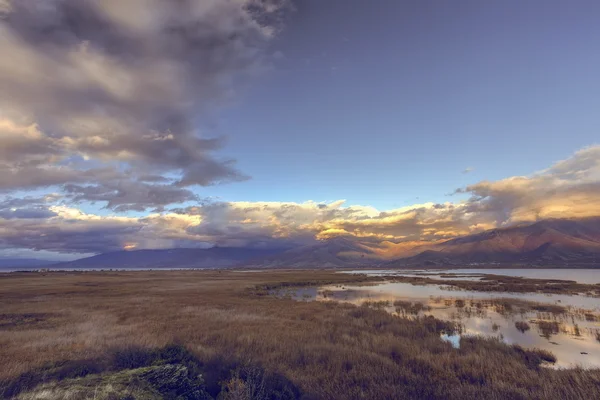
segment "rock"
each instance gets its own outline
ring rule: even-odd
[[[155,390],[168,397],[192,400],[204,400],[212,398],[203,388],[203,381],[201,376],[190,378],[188,375],[188,370],[184,365],[178,364],[168,364],[163,366],[144,368],[145,371],[140,374],[139,377],[150,384]]]

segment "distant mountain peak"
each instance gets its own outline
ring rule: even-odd
[[[414,256],[402,258],[390,262],[387,266],[394,266],[419,265],[429,263],[460,265],[477,263],[528,264],[540,263],[547,265],[577,264],[589,266],[600,266],[595,262],[600,261],[600,218],[570,220],[554,219],[538,221],[531,224],[522,224],[517,226],[502,228],[497,228],[483,232],[452,239],[433,246]]]
[[[209,248],[186,248],[152,249],[124,250],[106,253],[78,260],[56,264],[51,267],[58,269],[68,269],[87,268],[118,269],[129,268],[133,269],[158,268],[217,268],[228,267],[241,264],[253,259],[271,255],[284,250],[278,249],[266,249],[223,247],[213,247]]]

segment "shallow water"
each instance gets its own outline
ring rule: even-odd
[[[319,287],[297,289],[287,293],[298,299],[308,301],[340,301],[360,305],[368,301],[394,314],[407,318],[414,318],[431,315],[439,319],[456,322],[460,327],[460,332],[456,335],[445,335],[442,339],[449,341],[456,347],[460,346],[460,338],[464,335],[479,335],[497,337],[509,344],[518,344],[528,348],[538,348],[548,350],[555,354],[558,360],[556,366],[561,368],[579,366],[587,368],[600,366],[600,343],[595,335],[600,335],[600,299],[575,295],[551,295],[535,293],[500,293],[450,290],[438,285],[414,285],[407,283],[384,283],[373,285],[334,285]],[[539,308],[536,304],[553,305],[565,308],[564,312],[556,309],[554,313],[546,310],[538,311],[531,309],[532,305]]]
[[[575,281],[579,283],[592,284],[600,283],[600,269],[446,269],[444,270],[365,270],[341,271],[344,273],[361,274],[365,274],[369,276],[381,276],[385,275],[394,276],[405,276],[409,277],[424,276],[434,279],[457,280],[479,280],[483,275],[488,274],[538,279],[554,279]],[[451,277],[443,276],[439,274],[455,274]]]

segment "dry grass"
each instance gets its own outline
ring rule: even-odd
[[[360,307],[332,302],[299,302],[267,295],[270,290],[283,286],[330,283],[350,283],[361,278],[324,271],[284,271],[255,273],[202,271],[9,274],[0,276],[0,379],[6,385],[49,364],[69,360],[102,360],[117,350],[135,346],[147,349],[161,348],[171,343],[180,343],[211,370],[227,369],[234,365],[258,365],[269,373],[279,374],[292,382],[305,399],[409,398],[452,399],[486,398],[491,399],[517,398],[560,399],[600,398],[600,370],[553,370],[539,367],[542,360],[552,361],[552,356],[544,352],[534,352],[504,345],[496,340],[464,339],[459,350],[439,339],[439,332],[447,328],[447,324],[432,318],[404,319],[373,307]],[[223,383],[232,391],[248,392],[248,387],[236,374]]]
[[[516,330],[517,328],[520,332],[524,333],[529,330],[530,330],[530,326],[527,322],[523,321],[516,321],[515,324]]]
[[[535,322],[538,326],[541,335],[547,339],[550,339],[550,337],[559,333],[561,328],[561,324],[557,321],[536,320]]]
[[[429,311],[430,307],[420,302],[415,302],[399,300],[395,300],[393,304],[396,308],[396,312],[401,315],[417,315],[425,311]]]

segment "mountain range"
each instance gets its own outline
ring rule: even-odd
[[[437,242],[404,242],[400,243],[363,241],[345,238],[337,238],[314,245],[290,250],[258,260],[253,266],[267,268],[272,267],[303,268],[326,267],[370,267],[399,268],[437,266],[503,265],[526,266],[575,266],[600,267],[600,217],[577,220],[564,220],[556,219],[540,221],[532,224],[489,230],[484,232]]]
[[[387,241],[378,242],[345,237],[339,237],[305,246],[288,249],[256,249],[250,248],[216,247],[206,249],[186,248],[151,250],[126,250],[106,253],[82,259],[45,266],[55,269],[93,268],[97,269],[188,268],[218,268],[235,267],[258,268],[359,268],[364,267],[407,268],[437,266],[474,266],[497,265],[524,266],[600,267],[600,217],[575,220],[553,219],[530,224],[497,229],[437,242],[416,241],[396,243]]]
[[[491,230],[480,233],[452,239],[423,248],[418,254],[390,261],[384,265],[391,267],[436,264],[440,265],[479,264],[493,263],[502,264],[519,264],[560,265],[567,266],[571,264],[593,266],[600,262],[600,217],[581,220],[545,220],[530,225]]]

